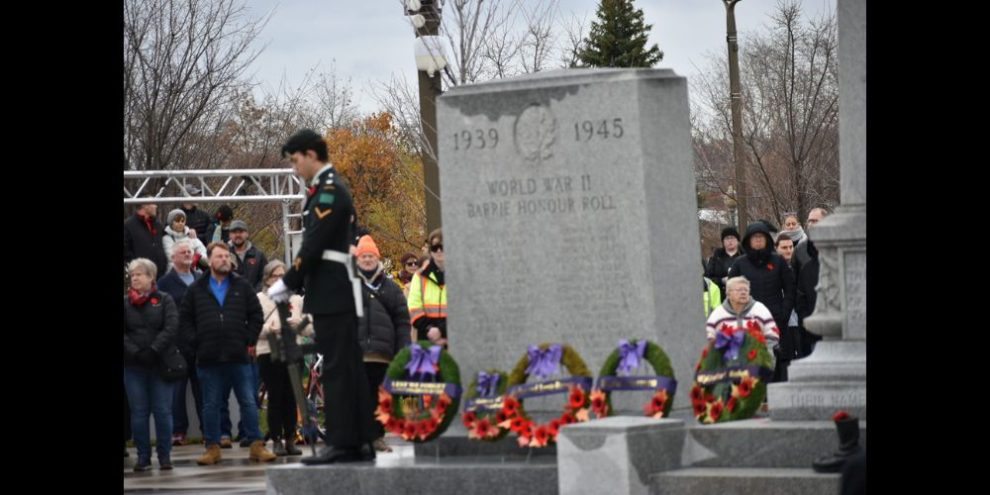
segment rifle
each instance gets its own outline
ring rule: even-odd
[[[280,338],[270,334],[269,338],[279,339],[277,343],[270,340],[272,351],[272,362],[284,362],[287,369],[299,413],[302,420],[302,435],[311,447],[313,455],[317,455],[316,450],[316,439],[318,435],[318,420],[317,411],[311,409],[303,391],[300,366],[303,362],[303,348],[296,343],[296,336],[300,330],[309,324],[309,317],[305,317],[298,327],[294,327],[288,323],[289,313],[288,302],[276,303],[283,330],[280,334]]]

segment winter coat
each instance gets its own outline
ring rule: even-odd
[[[210,287],[211,274],[205,274],[190,285],[180,307],[180,327],[182,335],[196,353],[197,362],[202,364],[221,363],[246,363],[251,362],[246,347],[255,345],[262,326],[263,315],[260,303],[253,288],[247,281],[232,272],[229,276],[230,284],[222,307]]]
[[[363,274],[359,272],[362,282],[365,313],[359,320],[358,333],[359,343],[367,361],[389,362],[397,352],[411,343],[410,328],[410,316],[406,299],[398,285],[386,275],[380,265],[378,271],[366,281]]]
[[[150,348],[160,355],[176,340],[179,332],[179,317],[177,307],[171,296],[166,293],[156,290],[151,293],[147,301],[142,306],[136,306],[131,303],[128,296],[124,295],[124,331],[123,335],[124,365],[130,366],[149,367],[137,360],[136,356],[139,351],[145,348]]]

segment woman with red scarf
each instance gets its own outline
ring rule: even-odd
[[[176,340],[178,332],[178,310],[171,296],[156,289],[155,283],[157,272],[156,264],[147,258],[137,258],[128,263],[128,273],[131,287],[124,299],[124,382],[131,413],[131,428],[138,455],[134,471],[148,471],[151,467],[150,424],[149,419],[152,413],[155,417],[158,459],[161,470],[173,469],[170,458],[172,427],[172,400],[174,383],[164,380],[159,374],[160,355]]]

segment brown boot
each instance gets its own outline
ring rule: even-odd
[[[217,444],[212,444],[207,447],[206,453],[197,460],[198,465],[211,465],[219,463],[221,459],[221,455],[220,446]]]
[[[265,442],[261,440],[256,440],[250,444],[250,448],[249,459],[252,460],[262,462],[269,462],[275,460],[277,456],[265,448]]]

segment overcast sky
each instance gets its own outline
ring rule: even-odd
[[[377,105],[369,89],[378,81],[388,81],[392,75],[404,75],[408,81],[416,81],[413,47],[414,34],[398,0],[246,0],[250,15],[260,17],[274,11],[270,20],[257,41],[264,49],[249,71],[257,82],[273,90],[284,77],[291,87],[300,83],[309,70],[327,71],[335,63],[338,76],[350,80],[359,109],[363,113],[378,111]],[[635,0],[635,6],[643,10],[646,23],[652,25],[650,43],[657,43],[666,55],[657,67],[672,68],[678,74],[689,78],[705,65],[705,54],[709,52],[726,53],[725,10],[722,0]],[[736,7],[736,18],[741,44],[745,44],[745,33],[767,24],[778,0],[742,0]],[[559,9],[561,18],[570,18],[571,14],[586,19],[589,27],[599,0],[559,0]],[[835,0],[802,0],[806,15],[817,16],[826,11],[835,11]],[[559,59],[556,50],[551,58],[555,68]]]

